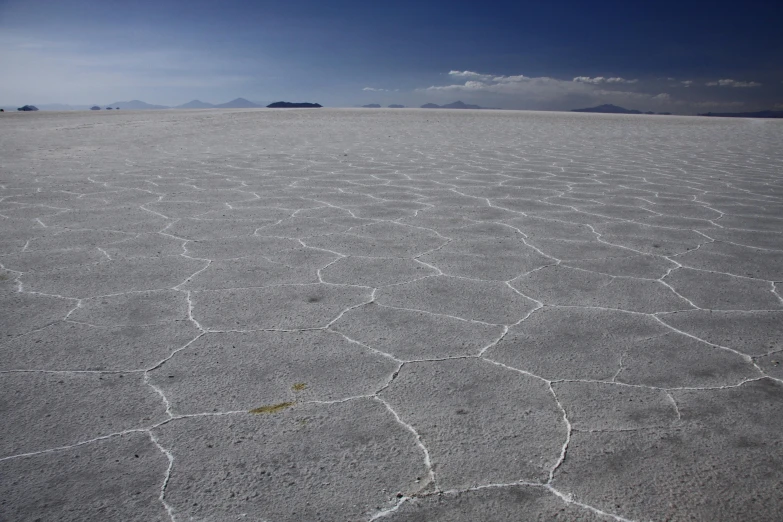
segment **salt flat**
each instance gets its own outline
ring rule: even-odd
[[[0,520],[504,521],[509,520],[777,520],[783,519],[783,190],[783,121],[489,111],[349,110],[326,109],[3,114],[0,118],[0,325]]]

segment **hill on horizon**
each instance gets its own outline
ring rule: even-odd
[[[253,102],[243,98],[237,98],[228,102],[220,104],[214,104],[195,99],[181,105],[171,106],[151,104],[141,100],[135,99],[127,101],[118,101],[106,104],[98,104],[100,108],[109,107],[130,110],[150,110],[173,109],[197,109],[220,108],[263,108],[267,102]],[[75,105],[59,103],[38,104],[37,106],[40,110],[47,111],[65,111],[88,110],[95,104],[85,105]],[[15,110],[18,106],[5,105],[1,106],[6,110]]]
[[[783,118],[783,111],[766,110],[762,111],[749,112],[727,113],[714,113],[710,112],[697,115],[699,116],[720,117],[732,117],[755,118]]]
[[[199,109],[214,108],[216,105],[209,103],[200,101],[200,100],[195,99],[184,104],[173,107],[176,109]]]
[[[319,103],[299,102],[291,102],[279,101],[267,105],[267,108],[320,108],[322,107]]]
[[[149,104],[140,100],[131,100],[129,101],[119,101],[108,104],[105,106],[120,107],[121,109],[136,110],[141,110],[164,109],[168,109],[171,107],[160,105]]]
[[[226,103],[218,104],[214,105],[214,108],[262,108],[262,106],[243,98],[237,98]]]
[[[637,110],[631,110],[618,106],[611,104],[604,104],[594,107],[590,108],[574,109],[570,111],[573,112],[603,113],[615,114],[642,114],[642,112]]]
[[[466,104],[460,100],[444,105],[439,105],[432,103],[427,103],[421,106],[421,108],[430,109],[491,109],[489,108],[483,107],[476,105]]]
[[[604,104],[591,108],[573,109],[569,112],[597,113],[618,114],[631,114],[660,115],[671,115],[671,112],[661,112],[657,113],[650,111],[643,112],[638,110],[628,109],[618,106],[610,104]]]

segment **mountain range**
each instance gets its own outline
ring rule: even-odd
[[[617,114],[645,114],[650,115],[657,114],[652,111],[644,112],[638,110],[628,109],[618,106],[610,104],[604,104],[592,108],[574,109],[570,112],[598,113]],[[661,115],[669,115],[672,113],[664,112],[658,114]]]
[[[421,106],[421,108],[430,109],[495,109],[491,108],[481,107],[477,105],[466,104],[461,101],[456,101],[449,104],[443,105],[439,105],[432,103],[427,103]]]
[[[228,102],[220,104],[215,104],[194,100],[184,104],[172,107],[161,105],[150,104],[140,100],[118,101],[108,104],[100,104],[97,106],[103,108],[107,107],[118,108],[128,110],[149,110],[172,109],[198,109],[221,108],[261,108],[265,106],[265,102],[256,103],[243,98],[237,98]],[[37,104],[36,106],[43,111],[61,111],[88,110],[94,105],[72,105],[66,104],[54,103],[52,104]],[[17,106],[1,106],[6,110],[16,110]]]
[[[255,103],[243,98],[237,98],[228,102],[220,104],[213,104],[197,100],[193,100],[187,103],[172,108],[176,109],[197,109],[220,108],[262,108],[263,105]]]
[[[181,105],[174,107],[180,109],[200,109],[215,108],[214,104],[204,102],[195,99],[191,101]]]
[[[626,109],[622,107],[610,104],[604,104],[594,107],[590,108],[574,109],[570,112],[606,113],[613,114],[642,114],[642,112],[637,110],[632,110]]]
[[[698,116],[719,117],[732,117],[755,118],[783,118],[783,111],[765,110],[766,111],[749,112],[727,113],[712,113],[710,112],[702,114],[698,114]]]
[[[267,104],[267,108],[323,108],[320,104],[316,103],[304,102],[292,102],[280,101],[278,102],[274,102],[268,105]]]
[[[132,100],[130,101],[119,101],[111,103],[104,106],[119,107],[122,109],[130,110],[165,109],[170,108],[162,105],[154,105],[138,100]]]
[[[237,98],[225,103],[215,105],[214,108],[261,108],[265,105],[255,103],[243,98]]]

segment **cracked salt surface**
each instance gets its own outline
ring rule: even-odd
[[[0,325],[0,413],[0,520],[514,520],[526,517],[568,520],[781,519],[783,367],[783,159],[776,147],[783,131],[780,123],[602,115],[456,111],[239,111],[8,115],[0,159]]]

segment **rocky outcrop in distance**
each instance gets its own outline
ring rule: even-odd
[[[657,113],[650,111],[643,112],[638,110],[628,109],[618,106],[610,104],[604,104],[592,108],[574,109],[570,112],[598,113],[615,114],[631,114],[660,115],[671,115],[671,112],[663,112]]]
[[[268,105],[267,104],[267,108],[320,108],[322,107],[319,103],[297,102],[287,102],[281,101],[279,102],[275,102]]]
[[[176,109],[201,109],[214,108],[216,105],[209,103],[200,101],[200,100],[195,99],[179,106],[173,107]]]
[[[39,105],[37,110],[48,111],[102,110],[117,110],[121,108],[128,110],[150,110],[173,109],[197,109],[220,108],[262,108],[269,102],[253,102],[243,98],[237,98],[228,102],[220,104],[214,104],[197,100],[193,100],[184,104],[172,107],[168,106],[151,104],[140,100],[121,101],[98,105],[72,105],[57,103]],[[5,106],[5,110],[12,110],[14,107]]]
[[[590,108],[574,109],[570,112],[602,113],[615,114],[642,114],[642,111],[628,109],[618,106],[610,104],[605,104]]]
[[[156,105],[147,103],[140,100],[133,100],[125,102],[120,101],[107,104],[113,106],[121,106],[124,108],[134,110],[143,110],[164,109],[168,109],[171,107],[160,105]]]
[[[243,98],[237,98],[228,102],[221,104],[214,105],[214,108],[261,108],[262,106]]]
[[[496,109],[483,107],[476,105],[467,104],[461,101],[456,101],[449,104],[443,105],[439,105],[432,103],[427,103],[421,106],[421,108],[428,109]]]
[[[783,111],[763,110],[765,111],[729,113],[714,113],[710,112],[702,114],[698,114],[698,116],[719,117],[730,117],[753,118],[783,118]]]

